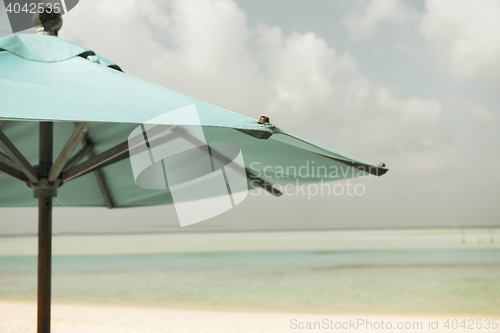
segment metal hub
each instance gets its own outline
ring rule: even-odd
[[[28,186],[34,190],[34,198],[47,197],[57,197],[57,189],[62,185],[60,177],[54,181],[49,181],[48,176],[51,166],[49,165],[38,165],[33,168],[38,172],[39,178],[39,182],[29,182]]]

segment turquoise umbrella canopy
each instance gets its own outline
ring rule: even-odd
[[[349,178],[369,174],[383,175],[387,169],[320,146],[287,133],[270,123],[259,124],[258,120],[246,117],[152,84],[123,73],[118,66],[82,47],[49,35],[11,35],[0,40],[0,121],[5,121],[0,129],[33,166],[38,162],[38,122],[54,122],[54,157],[58,155],[75,129],[75,123],[87,122],[92,123],[85,136],[94,144],[92,154],[97,155],[127,140],[130,133],[138,126],[157,116],[191,105],[195,105],[208,143],[225,141],[235,143],[241,148],[246,167],[255,169],[265,181],[275,185],[284,185],[292,181],[301,184]],[[168,204],[173,202],[168,191],[143,189],[136,185],[130,163],[127,158],[100,170],[103,183],[114,208]],[[92,173],[88,173],[64,184],[58,191],[58,199],[53,205],[76,206],[106,206],[99,183]],[[21,182],[0,174],[0,207],[36,206],[32,192]],[[299,168],[307,162],[317,167],[338,168],[335,179],[328,178],[323,174],[300,177],[296,173],[284,172],[275,166]],[[195,126],[190,117],[178,113],[171,123],[176,125]],[[266,166],[273,166],[261,173]]]

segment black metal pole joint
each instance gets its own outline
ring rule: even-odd
[[[43,178],[37,183],[30,183],[29,185],[34,191],[34,198],[49,197],[57,197],[57,189],[61,184],[60,179],[58,179],[54,182],[49,182],[47,178]]]
[[[41,166],[35,166],[35,168],[38,172],[39,177],[39,181],[35,183],[31,182],[28,183],[28,186],[32,188],[34,192],[34,198],[49,197],[57,197],[57,189],[62,185],[60,177],[54,181],[49,181],[48,177],[48,173],[50,169],[50,166],[43,165]]]

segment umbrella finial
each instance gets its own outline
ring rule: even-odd
[[[269,125],[270,119],[269,121],[269,117],[265,116],[261,116],[258,122],[260,124],[268,123]]]
[[[45,7],[41,13],[37,13],[33,15],[33,23],[36,28],[37,34],[46,35],[50,35],[57,36],[59,31],[62,26],[62,14],[54,12],[53,8],[49,7]]]

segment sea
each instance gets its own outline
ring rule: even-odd
[[[54,301],[67,303],[125,305],[186,309],[344,314],[365,314],[459,316],[494,316],[500,314],[500,229],[433,229],[429,230],[380,230],[190,233],[118,234],[79,234],[53,235],[53,269],[52,297]],[[36,235],[0,236],[0,300],[36,300],[37,250]]]

